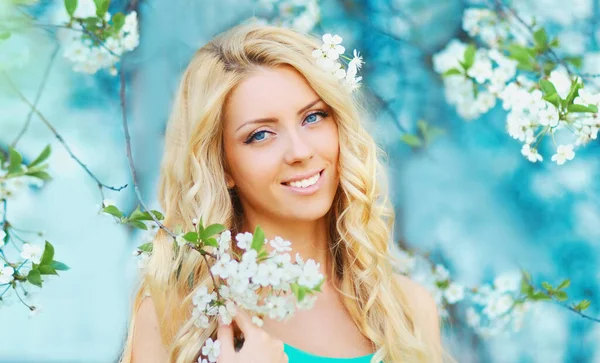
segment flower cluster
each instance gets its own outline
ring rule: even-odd
[[[23,157],[16,149],[9,147],[7,156],[0,152],[0,206],[4,207],[0,211],[0,301],[2,305],[10,304],[14,295],[25,305],[30,309],[30,317],[40,312],[40,306],[31,302],[32,294],[31,290],[34,286],[41,287],[49,275],[58,275],[58,271],[69,270],[66,265],[53,259],[54,255],[54,247],[47,240],[44,247],[31,243],[17,236],[12,223],[6,219],[6,207],[9,200],[24,191],[25,187],[29,185],[42,186],[45,181],[51,179],[46,171],[49,165],[44,162],[50,157],[51,149],[48,145],[35,159],[27,164],[22,163]],[[11,254],[6,250],[9,240],[21,259],[12,262]],[[42,276],[46,276],[43,280]]]
[[[318,0],[299,1],[293,0],[257,0],[261,5],[268,10],[276,14],[276,16],[269,22],[274,25],[286,27],[294,29],[304,33],[310,32],[318,22],[320,18],[320,9]]]
[[[513,18],[505,19],[500,19],[495,11],[484,8],[466,8],[463,14],[462,23],[462,27],[472,38],[478,38],[488,46],[492,47],[496,47],[506,40],[510,38],[514,39],[518,43],[524,45],[527,43],[527,29],[521,24]]]
[[[394,252],[394,257],[397,264],[396,268],[397,272],[408,276],[422,285],[431,293],[436,303],[439,313],[442,318],[448,318],[447,305],[453,305],[465,299],[466,288],[462,285],[450,280],[450,272],[441,264],[434,265],[428,260],[420,256],[399,249]]]
[[[134,10],[126,15],[118,13],[113,16],[105,10],[99,10],[97,3],[103,4],[108,3],[108,0],[100,1],[86,0],[77,2],[75,8],[60,9],[66,11],[69,18],[68,26],[72,29],[65,29],[58,35],[65,50],[63,56],[73,63],[73,69],[77,72],[94,74],[101,69],[108,69],[111,75],[117,75],[116,64],[124,53],[134,50],[139,44],[139,38],[137,14]],[[64,18],[64,13],[58,16]]]
[[[198,327],[207,328],[210,317],[219,315],[225,323],[230,323],[235,313],[235,306],[240,306],[253,314],[253,320],[258,326],[262,325],[261,316],[282,320],[292,315],[296,308],[310,309],[316,298],[312,293],[318,291],[323,281],[323,276],[320,272],[320,265],[309,259],[305,262],[297,253],[294,262],[292,260],[290,242],[277,237],[273,240],[260,242],[261,231],[257,240],[252,233],[240,233],[234,238],[241,255],[232,249],[231,232],[227,230],[221,233],[217,240],[219,245],[215,249],[215,260],[210,269],[212,275],[219,285],[210,292],[206,286],[199,287],[193,298],[195,323]],[[266,250],[267,244],[271,247],[271,253]]]
[[[300,255],[291,256],[291,243],[279,237],[269,240],[265,236],[261,228],[257,227],[254,233],[238,233],[233,240],[231,230],[225,230],[224,226],[217,224],[204,227],[202,221],[195,218],[191,221],[196,230],[185,233],[180,226],[175,227],[173,249],[190,248],[189,253],[199,252],[204,258],[209,268],[211,284],[198,286],[193,293],[192,300],[193,307],[192,318],[196,327],[203,329],[208,328],[213,321],[219,318],[226,324],[231,323],[238,307],[248,311],[257,326],[262,326],[264,316],[272,319],[283,320],[293,315],[296,309],[311,309],[316,299],[315,293],[319,292],[325,276],[320,272],[320,264],[310,259],[304,261]],[[208,339],[197,362],[216,362],[221,343]],[[131,223],[137,219],[142,220],[141,215],[137,211],[127,218],[114,205],[103,207],[103,212],[113,215],[122,223]],[[142,269],[152,252],[152,242],[139,246],[135,255],[140,256],[138,264]],[[138,228],[145,229],[140,225],[132,224]]]
[[[433,59],[435,71],[445,75],[444,80],[446,98],[449,103],[455,105],[460,116],[467,120],[472,120],[489,111],[496,103],[496,96],[505,89],[506,83],[516,75],[517,62],[506,57],[496,50],[476,49],[457,40],[453,40],[442,52],[435,55]],[[461,63],[467,68],[466,72],[460,71]]]
[[[338,35],[334,35],[327,33],[322,36],[323,43],[320,48],[315,49],[312,54],[318,65],[338,79],[343,80],[343,84],[348,87],[352,91],[359,88],[362,77],[357,75],[361,67],[364,63],[362,58],[355,48],[352,60],[348,57],[344,56],[345,48],[342,44],[342,38]],[[346,69],[342,66],[341,57],[349,61]]]
[[[498,334],[510,328],[515,332],[521,329],[525,314],[531,309],[533,303],[520,300],[519,297],[521,282],[521,276],[518,274],[509,274],[498,275],[494,280],[493,285],[485,284],[480,287],[472,297],[472,301],[476,304],[467,308],[466,312],[468,325],[475,329],[477,333],[484,337],[490,337]]]
[[[445,93],[447,101],[456,107],[458,114],[466,120],[474,119],[489,111],[500,99],[504,110],[508,111],[506,128],[510,136],[522,143],[521,154],[531,162],[544,161],[537,148],[546,135],[551,136],[556,150],[551,160],[561,165],[575,157],[574,147],[584,145],[597,138],[600,122],[598,111],[600,104],[600,93],[589,85],[585,86],[580,78],[569,71],[565,64],[552,58],[537,59],[548,54],[559,42],[555,39],[550,41],[543,27],[537,30],[528,38],[533,37],[533,46],[528,48],[523,26],[515,26],[512,20],[498,17],[495,12],[485,9],[466,9],[463,19],[463,28],[472,36],[478,36],[489,48],[477,48],[473,45],[468,45],[456,40],[451,41],[445,49],[433,57],[434,69],[444,76]],[[558,144],[557,139],[564,141]]]

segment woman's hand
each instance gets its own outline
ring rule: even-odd
[[[237,308],[236,315],[234,319],[244,335],[244,342],[242,347],[237,353],[234,348],[234,334],[232,324],[224,325],[219,319],[218,339],[221,343],[221,348],[217,363],[288,363],[288,358],[284,351],[284,345],[282,341],[272,338],[267,332],[253,324],[250,317],[242,308]]]

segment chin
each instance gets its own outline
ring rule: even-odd
[[[307,200],[306,203],[299,203],[295,204],[292,211],[291,209],[290,218],[305,221],[313,221],[318,220],[322,218],[328,213],[331,208],[332,204],[332,200],[329,199],[325,200],[323,199],[318,201],[311,201]],[[287,204],[281,209],[283,210],[287,209],[293,204]]]

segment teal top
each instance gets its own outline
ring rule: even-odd
[[[284,343],[284,352],[287,354],[289,363],[370,363],[371,359],[374,355],[374,354],[351,358],[336,358],[320,356],[309,353]]]

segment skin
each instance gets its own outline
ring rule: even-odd
[[[226,183],[238,191],[244,213],[243,230],[252,232],[257,224],[262,227],[268,239],[278,236],[293,242],[291,256],[298,253],[306,259],[310,258],[321,264],[321,272],[329,271],[330,260],[327,231],[326,216],[332,204],[339,182],[337,167],[339,152],[337,127],[330,109],[297,71],[290,67],[282,67],[259,70],[241,83],[233,90],[225,105],[224,132]],[[259,328],[252,324],[246,314],[240,311],[234,320],[246,337],[243,350],[233,351],[232,327],[220,325],[217,336],[222,342],[222,354],[218,363],[286,362],[287,358],[283,352],[283,342],[314,354],[330,357],[347,358],[370,354],[375,350],[370,341],[359,332],[330,281],[326,281],[313,309],[296,312],[292,318],[283,323],[265,318],[263,327]],[[134,362],[167,362],[167,353],[160,341],[158,325],[151,298],[145,298],[139,311],[134,334]],[[439,342],[439,329],[436,306],[430,294],[421,286],[404,277],[398,277],[415,311],[417,324],[423,326],[424,334]],[[311,196],[295,194],[281,183],[298,174],[324,169],[321,189]],[[265,118],[272,120],[253,123],[247,121]],[[154,351],[150,355],[145,349]]]

